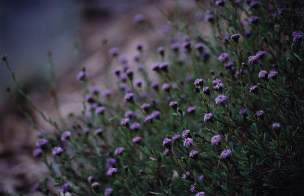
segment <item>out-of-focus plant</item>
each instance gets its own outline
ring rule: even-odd
[[[174,21],[178,32],[169,39],[174,40],[169,46],[162,46],[157,49],[159,62],[151,66],[144,63],[145,49],[142,45],[137,47],[138,54],[135,59],[134,66],[130,66],[130,62],[122,58],[117,47],[109,51],[117,68],[114,73],[117,78],[117,89],[103,91],[92,85],[85,69],[80,70],[77,78],[85,87],[82,115],[67,118],[64,125],[57,123],[55,133],[41,137],[37,142],[33,155],[44,160],[49,169],[49,174],[39,189],[47,195],[49,182],[53,183],[62,194],[85,195],[223,195],[303,195],[304,176],[304,117],[304,20],[300,10],[304,8],[302,1],[232,0],[197,1],[193,14],[201,13],[200,20],[185,24]],[[202,24],[211,26],[212,32],[207,38],[197,29]],[[155,72],[157,79],[151,77],[151,72]]]

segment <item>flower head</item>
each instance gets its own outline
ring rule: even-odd
[[[265,70],[261,70],[258,75],[259,78],[262,79],[266,79],[267,78],[268,72]]]
[[[294,31],[292,34],[293,41],[294,43],[298,42],[303,39],[304,35],[304,33],[300,31]]]
[[[222,138],[222,136],[218,134],[216,135],[214,135],[211,139],[211,144],[213,145],[217,145],[221,142]]]
[[[113,190],[111,187],[107,187],[104,192],[104,196],[110,196],[112,194]]]
[[[231,149],[225,149],[221,152],[220,157],[220,159],[225,159],[229,158],[232,154],[232,153]]]
[[[142,142],[143,138],[140,136],[137,136],[133,137],[132,141],[134,144],[138,144]]]
[[[69,131],[64,131],[61,136],[61,141],[64,142],[68,140],[69,140],[69,139],[71,136],[71,132]]]
[[[36,142],[35,146],[38,148],[42,148],[46,146],[47,144],[48,146],[48,142],[49,143],[47,139],[41,138],[42,139],[38,139]]]
[[[273,130],[277,130],[281,128],[281,124],[279,122],[276,122],[272,123],[272,128]]]
[[[205,113],[203,119],[204,122],[208,122],[212,120],[213,118],[213,113],[209,112],[210,113]]]
[[[215,103],[218,105],[223,105],[227,104],[228,100],[228,97],[224,95],[220,95],[215,98]]]
[[[71,185],[67,182],[66,182],[62,185],[61,190],[63,193],[66,193],[71,191]]]
[[[123,154],[125,150],[125,148],[123,147],[117,147],[115,150],[114,155],[119,156]]]
[[[105,110],[105,107],[101,106],[100,106],[96,108],[95,111],[96,115],[100,115],[104,114]]]
[[[63,149],[61,147],[57,146],[58,147],[54,147],[52,150],[52,154],[56,156],[57,155],[59,155],[63,153]]]
[[[187,113],[190,114],[194,114],[196,111],[196,107],[195,106],[191,106],[187,108]]]
[[[173,142],[180,139],[181,137],[181,135],[177,133],[176,133],[172,136],[172,140]]]
[[[134,100],[134,94],[132,93],[127,93],[127,95],[126,93],[124,97],[125,101],[129,102],[133,102]]]
[[[107,158],[106,161],[106,168],[110,168],[114,166],[117,162],[117,160],[113,158]]]
[[[185,138],[183,144],[186,148],[188,148],[193,145],[193,139],[189,137],[187,138]]]
[[[273,79],[277,77],[278,73],[278,71],[274,70],[270,70],[268,73],[268,79]]]
[[[36,147],[33,151],[32,153],[34,157],[40,157],[41,156],[43,152],[41,148],[40,147]]]
[[[177,109],[178,105],[178,102],[176,101],[171,101],[169,104],[170,107],[174,109]]]
[[[182,135],[183,140],[184,139],[190,137],[190,130],[188,129],[184,130],[183,129]]]
[[[141,126],[140,123],[136,122],[135,122],[131,124],[129,128],[130,128],[131,131],[138,131],[139,130]]]
[[[108,168],[108,170],[106,171],[106,175],[108,176],[112,176],[118,172],[118,169],[113,167],[112,167]]]
[[[216,79],[212,81],[213,87],[213,89],[217,90],[221,90],[224,86],[223,82],[221,81],[223,80],[217,79]]]
[[[189,154],[189,157],[193,159],[197,158],[199,153],[197,150],[191,150]]]
[[[230,60],[230,57],[228,53],[224,52],[222,53],[218,56],[218,60],[223,63],[224,63]]]
[[[260,110],[255,113],[256,117],[260,118],[264,116],[264,111],[262,110]]]
[[[205,192],[197,192],[195,196],[205,196]]]
[[[172,141],[172,139],[167,137],[163,139],[163,146],[167,147],[171,145]]]

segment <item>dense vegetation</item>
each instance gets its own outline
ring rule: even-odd
[[[294,0],[285,1],[273,0],[219,0],[207,2],[197,0],[197,6],[193,13],[204,13],[201,19],[190,24],[179,21],[171,21],[177,27],[165,46],[160,46],[152,56],[159,62],[152,65],[146,64],[143,57],[148,55],[142,44],[137,47],[138,55],[133,63],[120,58],[118,48],[113,48],[108,52],[113,58],[113,66],[118,67],[114,74],[117,79],[117,87],[112,90],[101,90],[93,84],[84,68],[76,77],[83,84],[85,93],[81,115],[72,115],[64,119],[65,123],[51,122],[57,129],[54,133],[43,136],[38,140],[33,155],[44,160],[49,169],[49,176],[41,183],[40,190],[46,194],[50,194],[48,187],[52,184],[62,193],[76,195],[197,195],[304,195],[304,134],[303,130],[304,124],[304,35],[303,2]],[[202,22],[212,28],[211,35],[205,37],[197,28]]]

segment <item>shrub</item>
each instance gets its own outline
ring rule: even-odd
[[[49,184],[52,183],[64,193],[70,192],[74,195],[243,195],[303,195],[304,147],[303,119],[304,107],[303,95],[304,91],[304,49],[303,16],[299,15],[298,10],[303,8],[303,2],[292,0],[283,2],[261,0],[233,1],[219,0],[206,2],[198,0],[194,12],[203,12],[205,21],[193,22],[176,34],[175,41],[171,46],[158,48],[160,62],[151,67],[146,65],[136,72],[125,61],[115,73],[119,87],[106,97],[98,90],[90,91],[90,79],[83,68],[77,77],[86,87],[86,94],[82,115],[70,117],[65,126],[58,123],[55,133],[46,135],[38,141],[33,156],[42,157],[49,169],[49,175],[40,187],[42,192],[49,193]],[[212,29],[212,34],[206,38],[196,27],[202,23],[208,24]],[[118,58],[118,49],[112,49],[113,58]],[[157,79],[150,78],[151,72],[155,72]],[[115,95],[115,100],[106,98]],[[138,85],[138,78],[144,79]]]

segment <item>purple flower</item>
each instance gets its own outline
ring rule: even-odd
[[[204,175],[200,175],[199,177],[198,175],[198,181],[201,183],[203,183],[205,178]]]
[[[272,128],[273,130],[277,130],[281,128],[281,124],[279,122],[276,122],[272,123]]]
[[[100,106],[95,109],[95,113],[98,115],[100,115],[104,114],[105,110],[105,107],[101,106]]]
[[[179,47],[181,46],[177,43],[173,43],[172,45],[171,43],[171,49],[174,51],[172,52],[178,53],[179,51]]]
[[[52,150],[52,153],[54,156],[59,155],[63,153],[63,149],[61,147],[57,146],[58,147],[54,147]]]
[[[262,110],[260,110],[255,113],[256,117],[260,118],[264,116],[264,111]]]
[[[302,38],[303,40],[304,34],[304,33],[300,31],[294,31],[292,34],[293,42],[295,43],[301,40]]]
[[[196,192],[196,188],[195,184],[192,184],[190,187],[190,192],[195,193]]]
[[[205,192],[197,192],[195,196],[205,196]]]
[[[208,122],[212,120],[213,118],[213,113],[209,112],[210,113],[205,113],[203,119],[204,122]]]
[[[204,17],[205,21],[210,22],[212,23],[214,20],[214,15],[212,11],[208,10],[205,15],[205,19]]]
[[[222,89],[224,85],[222,81],[223,80],[217,79],[216,79],[212,81],[213,87],[213,89],[217,90],[221,90]]]
[[[113,57],[117,57],[119,54],[119,49],[115,47],[114,47],[109,50],[109,54]]]
[[[183,129],[182,135],[183,140],[184,139],[190,137],[190,130],[188,129],[184,130]]]
[[[194,114],[196,111],[196,107],[195,106],[191,106],[187,108],[187,113],[190,114]]]
[[[134,16],[133,19],[134,24],[140,24],[144,22],[145,22],[145,16],[141,14],[138,14]]]
[[[248,112],[247,108],[241,108],[239,112],[240,115],[244,117],[248,114]]]
[[[233,41],[238,42],[240,38],[240,34],[232,34],[234,35],[230,35],[232,36],[230,37]]]
[[[46,146],[47,144],[48,146],[48,142],[49,143],[47,139],[41,138],[42,139],[38,139],[36,142],[35,146],[38,148],[42,148]]]
[[[134,111],[128,110],[130,111],[126,111],[124,115],[126,117],[124,118],[128,118],[131,119],[136,117],[136,113]]]
[[[115,150],[114,155],[119,156],[123,154],[125,150],[125,148],[123,147],[117,147]]]
[[[263,58],[266,54],[266,52],[264,51],[258,51],[256,54],[248,57],[248,64],[252,65],[257,64],[259,60]]]
[[[110,196],[112,194],[113,190],[111,187],[107,187],[104,192],[104,196]]]
[[[172,136],[172,140],[173,142],[181,138],[181,135],[177,133],[176,133]]]
[[[278,71],[274,70],[270,70],[268,74],[268,79],[273,79],[277,77],[278,73]]]
[[[210,91],[209,87],[203,87],[203,93],[206,95],[210,95]]]
[[[218,105],[225,105],[228,101],[228,97],[224,95],[220,95],[215,98],[215,103]]]
[[[103,131],[103,129],[101,128],[97,128],[95,131],[96,136],[97,135],[101,135]]]
[[[151,108],[151,104],[147,103],[145,103],[141,105],[141,109],[145,111],[146,111],[150,110],[148,109]]]
[[[138,131],[139,130],[141,126],[140,123],[136,122],[132,123],[130,126],[130,130],[133,131]]]
[[[190,53],[192,49],[191,46],[191,42],[189,41],[185,41],[183,44],[183,48],[184,48],[186,52]]]
[[[165,53],[165,51],[164,47],[160,46],[162,47],[160,47],[157,49],[157,53],[162,57],[164,57]]]
[[[166,92],[169,92],[171,88],[171,85],[167,83],[164,83],[162,86],[162,90]]]
[[[142,142],[141,141],[144,139],[140,136],[136,136],[134,137],[133,137],[132,141],[134,144],[138,144]]]
[[[204,47],[205,47],[203,43],[199,42],[200,43],[196,43],[195,46],[196,50],[200,53],[203,53],[204,51]]]
[[[258,76],[260,79],[264,79],[267,78],[268,72],[265,70],[261,70],[258,75]]]
[[[171,145],[172,141],[173,140],[167,137],[163,139],[163,146],[168,147]]]
[[[191,150],[189,154],[189,157],[193,159],[196,159],[198,156],[199,152],[196,150]]]
[[[178,103],[177,101],[171,101],[169,104],[170,107],[174,109],[177,109]]]
[[[118,172],[118,169],[113,167],[112,167],[108,168],[108,170],[106,171],[106,175],[108,176],[112,176]]]
[[[260,0],[247,0],[247,3],[249,7],[254,9],[258,8],[261,4]]]
[[[159,119],[160,117],[160,111],[156,111],[158,110],[154,111],[151,113],[151,115],[153,118],[154,119]]]
[[[247,19],[250,25],[251,24],[258,24],[258,23],[260,20],[261,19],[257,16],[249,16],[251,17],[247,17],[249,18]]]
[[[183,145],[187,148],[188,148],[193,145],[193,139],[189,137],[187,138],[185,138],[183,142]]]
[[[250,93],[256,93],[258,89],[258,85],[254,85],[250,87],[249,90]]]
[[[66,182],[62,185],[61,190],[63,193],[66,193],[71,191],[71,185],[67,182]]]
[[[124,97],[125,101],[129,102],[133,102],[134,100],[134,94],[132,93],[127,93]]]
[[[87,77],[86,72],[84,67],[77,75],[76,77],[78,81],[85,81]]]
[[[231,149],[225,149],[221,152],[220,157],[220,159],[225,159],[229,158],[232,154],[232,153]]]
[[[218,60],[223,63],[224,63],[230,60],[229,54],[225,52],[221,53],[218,57]]]
[[[228,61],[228,62],[224,64],[224,68],[227,70],[229,70],[233,71],[235,67],[235,66],[234,62],[230,61]]]
[[[64,131],[61,135],[61,141],[64,142],[70,139],[71,135],[71,132],[69,131]]]
[[[130,121],[130,119],[128,118],[123,118],[120,123],[122,127],[123,126],[128,126]]]
[[[112,91],[108,89],[108,90],[103,91],[102,95],[106,98],[110,98],[112,94]]]
[[[215,0],[215,4],[218,6],[222,6],[221,7],[225,6],[225,4],[226,0]]]
[[[156,82],[152,82],[151,87],[156,91],[160,90],[159,89],[159,84]]]
[[[36,157],[40,157],[41,156],[43,151],[42,150],[40,147],[36,147],[33,151],[33,156]]]
[[[195,87],[198,88],[202,87],[203,85],[203,79],[199,78],[195,80],[194,83]]]
[[[136,79],[135,84],[138,88],[141,88],[143,83],[143,81],[141,80],[137,80]]]
[[[100,187],[100,183],[98,182],[93,182],[91,185],[91,187],[92,189],[97,191]]]
[[[106,166],[107,170],[109,168],[111,168],[117,163],[116,159],[112,158],[107,158],[106,161]]]
[[[216,135],[214,135],[211,139],[211,144],[213,145],[217,145],[221,142],[222,138],[222,136],[218,134]]]

